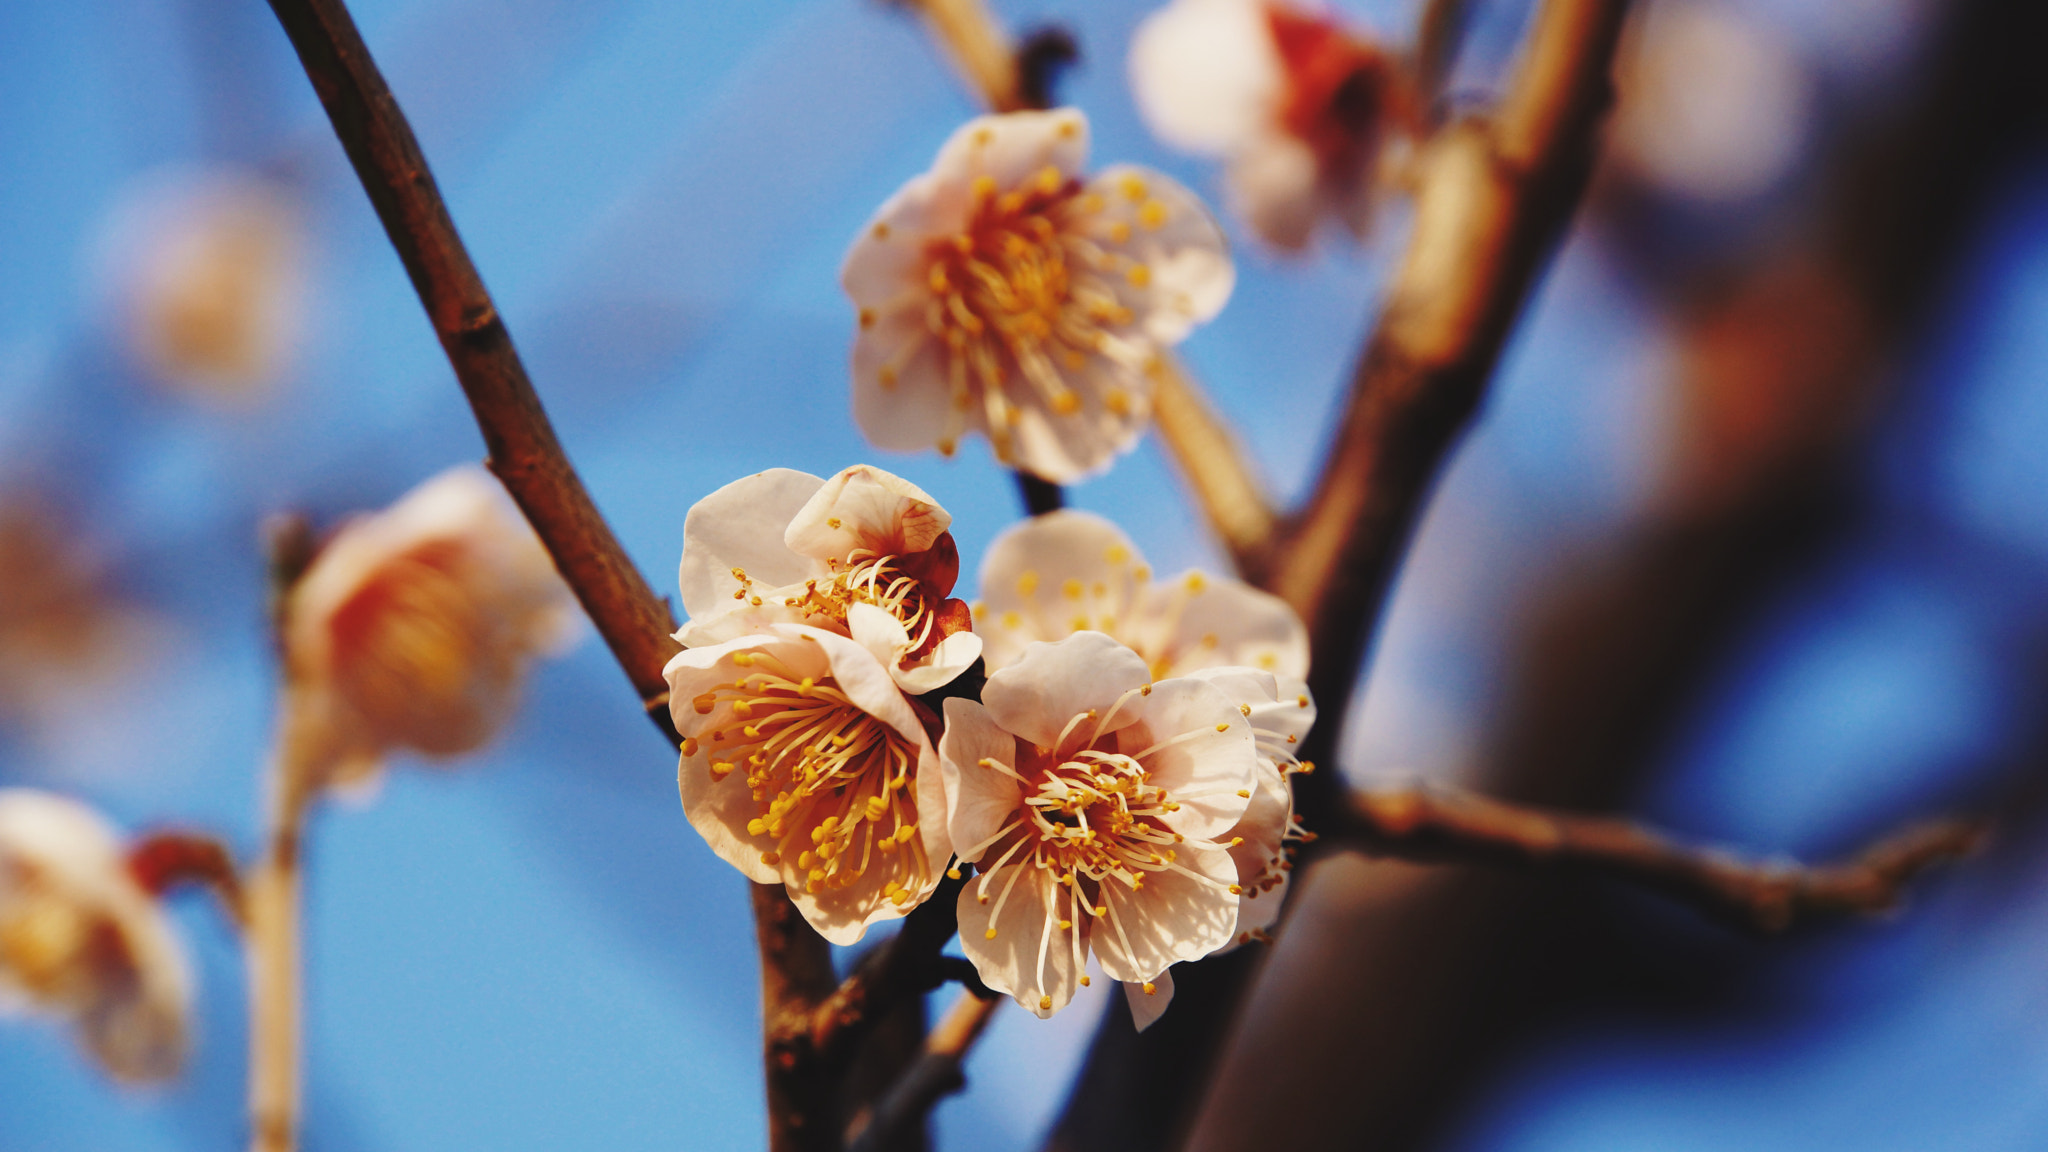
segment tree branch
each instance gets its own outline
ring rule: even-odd
[[[866,1124],[858,1129],[849,1144],[847,1152],[876,1152],[901,1145],[904,1136],[914,1130],[940,1101],[966,1085],[962,1067],[966,1053],[981,1036],[1002,999],[970,991],[961,995],[929,1034],[921,1056],[874,1109]]]
[[[598,511],[560,446],[511,338],[459,236],[421,150],[341,0],[272,0],[271,6],[287,33],[423,305],[474,412],[488,449],[488,464],[528,518],[656,723],[671,736],[662,667],[675,651],[673,618],[631,562]]]
[[[897,0],[921,16],[932,38],[938,43],[969,88],[994,112],[1007,112],[1028,109],[1015,46],[1002,26],[996,21],[983,0]]]
[[[663,666],[676,651],[672,614],[630,562],[566,457],[500,317],[456,230],[415,137],[341,0],[270,0],[408,274],[475,415],[489,452],[489,465],[521,508],[638,694],[651,720],[675,744],[681,743],[669,716]],[[756,886],[753,897],[763,974],[764,1030],[788,1015],[808,1012],[832,987],[829,948],[795,913],[782,889]],[[793,1077],[771,1060],[767,1067],[771,1147],[777,1151],[835,1144],[829,1123],[803,1123],[829,1114],[829,1087]]]
[[[1332,833],[1369,853],[1416,861],[1445,861],[1574,867],[1646,885],[1764,931],[1784,931],[1800,921],[1828,915],[1880,913],[1897,905],[1906,885],[1927,869],[1976,851],[1989,833],[1984,822],[1950,819],[1919,824],[1882,839],[1847,861],[1811,867],[1790,860],[1750,861],[1718,849],[1685,844],[1629,820],[1514,805],[1474,793],[1426,785],[1412,787],[1357,791],[1351,797],[1347,822]]]
[[[1240,572],[1258,571],[1275,531],[1275,515],[1238,442],[1199,385],[1173,357],[1166,356],[1154,373],[1153,422],[1195,499]]]

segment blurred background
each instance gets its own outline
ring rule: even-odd
[[[1929,884],[1899,917],[1759,942],[1623,889],[1331,860],[1312,877],[1201,1124],[1210,1145],[1514,1149],[2036,1149],[2048,1143],[2048,877],[2039,768],[2048,732],[2048,199],[2040,15],[1990,0],[1648,0],[1631,26],[1606,164],[1422,525],[1343,740],[1349,775],[1455,778],[1529,801],[1633,809],[1681,831],[1768,853],[1829,854],[1917,812],[1978,806],[2007,818],[1991,854]],[[279,29],[256,0],[25,0],[0,7],[0,675],[0,782],[79,794],[129,826],[202,825],[252,850],[274,685],[256,529],[266,513],[376,508],[482,446],[437,344]],[[668,590],[690,503],[735,477],[778,464],[824,474],[866,459],[910,477],[949,508],[967,569],[1019,505],[979,440],[953,461],[873,453],[847,419],[851,314],[836,276],[849,237],[975,107],[911,19],[873,0],[358,0],[353,6],[582,475],[638,563]],[[404,767],[362,804],[325,809],[310,842],[308,928],[308,1150],[750,1147],[762,1143],[755,962],[745,888],[681,820],[672,758],[595,640],[540,670],[510,737],[455,766]],[[1304,258],[1270,255],[1233,223],[1238,293],[1183,349],[1282,498],[1305,488],[1408,217],[1397,201],[1364,246],[1329,235]],[[198,1041],[188,1077],[157,1092],[117,1092],[49,1025],[0,1021],[0,1148],[225,1149],[243,1140],[243,965],[222,918],[195,896],[176,907],[200,977]],[[1052,1022],[1004,1012],[933,1124],[939,1147],[1027,1150],[1046,1140],[1108,998],[1100,984]],[[1084,53],[1060,91],[1093,119],[1096,160],[1153,164],[1214,196],[1219,171],[1155,145],[1133,111],[1122,58],[1144,2],[994,2],[1013,28],[1060,22]],[[1126,525],[1159,570],[1221,566],[1153,441],[1069,497]],[[1477,1],[1447,100],[1477,109],[1498,86],[1529,12],[1523,0]],[[1399,46],[1413,39],[1414,3],[1339,4],[1338,11]]]

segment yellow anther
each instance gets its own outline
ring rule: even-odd
[[[1063,416],[1070,416],[1079,412],[1082,406],[1080,398],[1074,390],[1067,389],[1056,393],[1052,400],[1051,405],[1055,414]]]
[[[721,780],[735,769],[735,765],[731,762],[721,762],[715,761],[710,764],[710,772],[713,780]]]
[[[750,835],[761,836],[768,834],[768,824],[764,819],[756,817],[748,822],[747,829]]]
[[[770,851],[761,853],[760,860],[762,864],[771,866],[778,865],[781,859],[778,853],[773,851]]]
[[[1107,562],[1113,565],[1121,565],[1128,562],[1130,558],[1130,551],[1122,545],[1113,545],[1105,551],[1104,557]]]
[[[1063,931],[1069,930],[1073,927],[1071,920],[1063,919],[1058,922],[1059,929]]]
[[[693,698],[693,708],[698,715],[707,715],[716,707],[716,696],[710,692]]]
[[[1040,191],[1047,194],[1057,192],[1065,182],[1065,177],[1057,167],[1052,165],[1048,165],[1039,171],[1036,177],[1036,183]]]
[[[1052,998],[1048,995],[1041,995],[1039,1002],[1039,1008],[1043,1011],[1049,1011],[1052,1007]]]
[[[1127,173],[1119,183],[1119,188],[1127,198],[1135,202],[1144,200],[1148,196],[1149,192],[1146,182],[1134,173]]]
[[[1084,987],[1091,985],[1091,978],[1085,974],[1080,977],[1079,982]]]
[[[1017,577],[1017,589],[1020,595],[1028,597],[1034,595],[1039,583],[1039,574],[1034,570],[1026,570]]]
[[[949,458],[957,454],[957,441],[949,437],[940,441],[937,446],[942,456]]]
[[[1241,845],[1244,841],[1244,837],[1238,836],[1231,839],[1229,846],[1232,847],[1236,847]]]
[[[864,329],[871,329],[876,323],[878,318],[876,313],[871,309],[861,308],[858,313],[858,322],[860,327]]]
[[[962,878],[962,874],[958,866],[949,868],[946,872],[946,875],[949,879],[958,880]]]
[[[1241,798],[1249,798],[1251,795],[1250,791],[1240,789],[1236,794]]]
[[[1155,230],[1164,225],[1168,217],[1168,209],[1165,203],[1156,199],[1148,201],[1139,208],[1138,218],[1140,225],[1149,230]]]
[[[1148,996],[1156,994],[1156,984],[1152,982],[1148,981],[1143,983],[1142,990]]]
[[[1011,630],[1021,626],[1021,617],[1017,612],[1011,610],[1003,612],[1000,619],[1002,626]]]
[[[1061,120],[1056,129],[1056,133],[1059,138],[1065,140],[1071,140],[1077,136],[1079,129],[1078,122],[1070,118]]]
[[[1114,244],[1123,244],[1129,241],[1132,234],[1132,230],[1129,224],[1123,221],[1116,221],[1110,225],[1107,231],[1110,239]]]
[[[1310,699],[1305,694],[1297,697],[1297,706],[1304,709],[1310,706]]]
[[[1228,723],[1220,723],[1216,725],[1215,730],[1220,733],[1228,730],[1230,726]]]
[[[871,234],[875,240],[886,240],[890,235],[891,231],[888,223],[878,222],[872,227]]]
[[[1154,685],[1148,683],[1140,688],[1140,692],[1141,696],[1150,696]]]
[[[1107,909],[1106,905],[1100,905],[1091,909],[1091,913],[1097,917],[1102,917],[1107,915]]]
[[[994,178],[986,174],[975,177],[971,184],[971,193],[978,200],[986,200],[995,194],[997,187]]]
[[[886,365],[879,368],[877,375],[877,382],[884,389],[891,389],[896,385],[898,377],[895,369]]]
[[[683,742],[681,747],[681,751],[684,756],[695,756],[699,750],[700,746],[697,740],[693,737],[686,737]]]
[[[1151,279],[1151,271],[1145,264],[1134,264],[1126,270],[1125,275],[1128,283],[1133,287],[1142,289],[1149,286]]]
[[[1240,707],[1241,714],[1248,718],[1251,714],[1252,710],[1250,704],[1241,704]]]
[[[997,934],[996,928],[991,927],[985,930],[984,938],[990,940],[994,939]]]
[[[994,133],[992,128],[984,126],[976,130],[971,137],[971,142],[977,146],[985,146],[992,142]]]
[[[827,519],[828,528],[837,529],[842,526],[842,522],[840,518],[832,517]]]

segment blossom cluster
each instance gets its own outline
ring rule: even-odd
[[[1156,582],[1131,541],[1107,521],[1081,512],[1051,512],[1009,529],[989,549],[974,605],[951,597],[960,567],[947,513],[928,493],[880,469],[858,465],[827,479],[779,469],[738,480],[699,502],[688,514],[678,583],[688,620],[676,637],[688,647],[667,665],[671,712],[682,743],[677,782],[686,816],[716,853],[755,882],[782,885],[806,920],[829,941],[844,945],[934,896],[943,876],[977,868],[956,896],[962,948],[985,982],[1041,1016],[1054,1013],[1090,980],[1089,962],[1127,987],[1138,1024],[1150,1024],[1172,995],[1168,968],[1261,935],[1278,913],[1294,828],[1287,776],[1306,767],[1293,754],[1313,721],[1303,627],[1282,601],[1237,582],[1192,574]],[[960,686],[977,661],[988,673],[977,698]]]

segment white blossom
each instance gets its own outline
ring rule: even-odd
[[[1224,159],[1231,206],[1262,238],[1282,249],[1305,247],[1319,219],[1333,219],[1357,236],[1364,236],[1373,215],[1382,145],[1405,115],[1405,98],[1388,55],[1374,42],[1351,33],[1324,14],[1274,0],[1174,0],[1143,22],[1132,40],[1128,72],[1139,110],[1156,135],[1174,148]]]
[[[1136,441],[1149,416],[1151,392],[1162,352],[1219,311],[1231,292],[1235,274],[1220,231],[1196,196],[1161,174],[1124,165],[1084,175],[1089,126],[1080,111],[1063,110],[983,116],[962,127],[943,145],[931,170],[914,178],[884,204],[850,248],[841,281],[859,311],[853,358],[854,417],[870,441],[889,450],[939,449],[950,455],[968,430],[987,435],[998,460],[1059,483],[1102,469]]]
[[[283,631],[288,682],[287,751],[323,781],[342,783],[362,779],[392,750],[407,749],[440,758],[471,751],[486,742],[511,714],[526,666],[535,655],[557,650],[576,634],[579,610],[533,531],[492,476],[472,465],[440,473],[382,512],[356,517],[341,527],[289,593]]]
[[[0,1008],[54,1015],[74,1023],[85,1046],[109,1073],[125,1081],[161,1080],[177,1073],[188,1043],[191,982],[183,952],[156,900],[130,874],[119,835],[89,807],[64,797],[26,789],[0,789]]]
[[[689,648],[763,632],[772,623],[802,623],[841,633],[868,648],[904,691],[920,694],[951,681],[980,655],[981,642],[970,630],[966,604],[949,596],[958,574],[958,554],[948,529],[952,517],[921,489],[880,469],[858,464],[827,480],[788,469],[774,469],[730,483],[697,503],[687,516],[678,587],[688,619],[676,638]]]
[[[1056,643],[1031,645],[1016,662],[990,676],[980,702],[949,698],[939,756],[945,773],[949,825],[956,855],[981,869],[958,898],[961,947],[984,981],[1042,1017],[1056,1012],[1084,982],[1091,953],[1107,976],[1137,987],[1133,1017],[1143,1027],[1171,995],[1168,966],[1207,955],[1233,941],[1242,887],[1231,850],[1260,786],[1260,746],[1240,706],[1216,685],[1193,678],[1153,681],[1143,659],[1107,635],[1083,631]]]
[[[901,916],[932,893],[949,850],[944,793],[930,739],[908,699],[869,648],[835,632],[803,624],[766,624],[762,632],[680,653],[667,664],[671,715],[684,738],[677,779],[685,815],[717,855],[759,884],[782,883],[807,922],[832,943],[852,944],[877,920]]]

